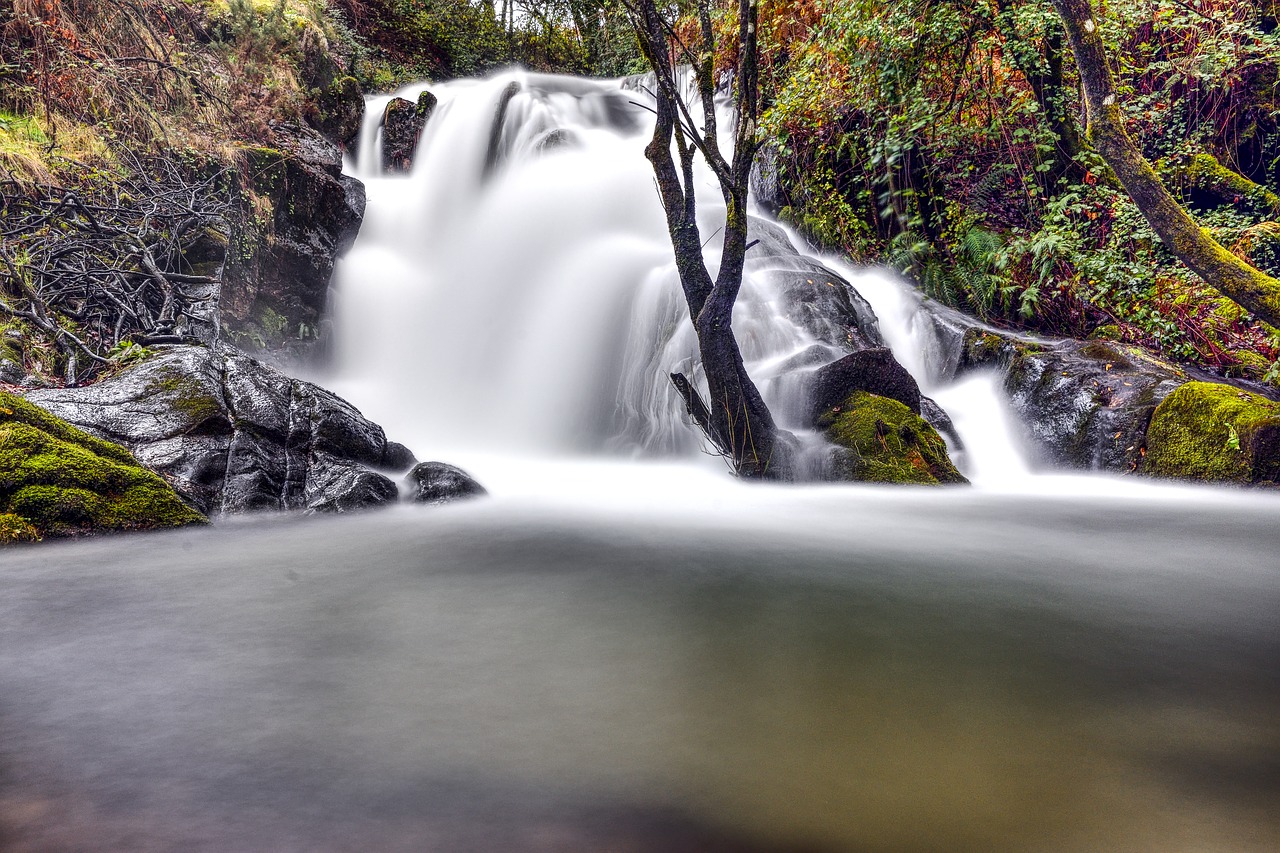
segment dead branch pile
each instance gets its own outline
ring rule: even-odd
[[[112,184],[93,191],[48,188],[33,192],[12,181],[0,182],[0,313],[21,321],[65,356],[67,382],[83,381],[104,366],[123,342],[156,343],[178,339],[196,294],[218,284],[216,275],[200,274],[193,269],[191,249],[199,243],[220,242],[225,246],[232,209],[226,170],[191,180],[172,161],[160,158],[144,161],[130,157],[129,175]]]

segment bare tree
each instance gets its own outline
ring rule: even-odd
[[[1280,325],[1280,280],[1266,275],[1231,253],[1195,222],[1161,182],[1125,128],[1123,113],[1097,20],[1089,0],[1052,0],[1066,27],[1084,89],[1087,118],[1087,139],[1107,162],[1161,240],[1175,256],[1213,288],[1273,326]]]
[[[628,6],[641,49],[655,74],[656,123],[652,139],[644,151],[653,167],[674,250],[677,269],[698,342],[710,398],[705,403],[684,375],[671,376],[696,421],[743,478],[782,478],[790,473],[786,449],[767,406],[747,372],[731,324],[733,308],[741,288],[748,237],[747,199],[750,169],[758,146],[757,0],[738,0],[738,56],[733,80],[736,117],[732,133],[733,155],[727,160],[721,152],[715,107],[714,37],[709,0],[697,0],[700,44],[685,45],[653,0],[640,0]],[[696,219],[694,163],[699,154],[717,179],[726,207],[720,267],[713,280],[702,255],[703,242]],[[693,106],[683,96],[678,68],[682,62],[690,64],[701,109],[696,119]]]

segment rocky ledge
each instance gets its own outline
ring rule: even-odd
[[[174,346],[138,366],[89,387],[31,391],[26,398],[94,436],[126,446],[142,464],[161,475],[188,502],[210,516],[258,510],[344,511],[396,501],[398,488],[386,473],[400,473],[415,465],[412,453],[405,446],[387,440],[384,431],[343,399],[311,383],[292,378],[236,350],[224,347]]]

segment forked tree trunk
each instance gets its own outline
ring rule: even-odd
[[[652,0],[642,0],[630,9],[642,49],[656,74],[656,124],[646,155],[653,166],[675,254],[676,266],[697,337],[710,397],[701,409],[710,423],[699,423],[741,477],[776,478],[788,476],[790,467],[769,409],[747,371],[731,325],[732,311],[741,287],[747,244],[747,197],[750,168],[757,146],[755,136],[757,111],[756,9],[754,0],[739,0],[739,57],[735,82],[734,157],[726,162],[718,149],[718,129],[714,111],[713,38],[709,10],[704,1],[698,5],[703,39],[698,54],[688,51],[683,56],[693,67],[703,108],[698,121],[682,98],[670,45],[672,35]],[[701,154],[718,179],[727,209],[720,268],[714,281],[705,266],[696,215],[693,165],[696,154]],[[694,411],[690,385],[674,380]]]
[[[1105,160],[1161,240],[1174,255],[1212,287],[1269,324],[1280,327],[1280,280],[1262,273],[1228,251],[1194,221],[1162,183],[1124,127],[1124,118],[1095,14],[1089,0],[1052,0],[1066,28],[1084,89],[1087,114],[1087,139]]]

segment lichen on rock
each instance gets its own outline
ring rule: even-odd
[[[1156,409],[1146,436],[1146,453],[1140,471],[1153,476],[1239,484],[1280,485],[1280,403],[1227,385],[1196,381],[1184,384],[1166,397]]]
[[[832,462],[836,479],[866,482],[932,485],[967,482],[950,460],[945,443],[934,428],[902,402],[858,390],[819,417],[818,425],[838,448]]]
[[[206,518],[183,502],[169,484],[140,465],[124,448],[84,433],[20,397],[0,391],[0,543],[102,531],[139,530],[204,523]]]

